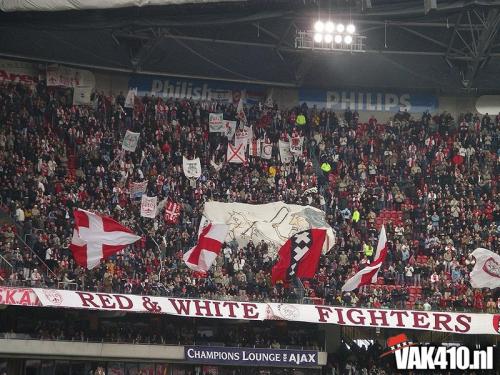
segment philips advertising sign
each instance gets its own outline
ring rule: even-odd
[[[318,367],[318,352],[310,350],[296,350],[272,349],[250,348],[228,347],[196,346],[184,346],[185,361],[192,363],[227,365],[259,366],[302,367]]]
[[[137,89],[137,96],[154,95],[155,97],[180,99],[185,98],[191,98],[196,101],[205,101],[217,100],[223,103],[230,103],[237,104],[242,97],[247,104],[254,104],[265,100],[266,94],[266,88],[257,85],[241,84],[229,82],[202,80],[195,80],[171,77],[155,76],[132,75],[129,80],[129,89]]]
[[[376,111],[391,112],[406,111],[411,112],[436,111],[438,108],[438,100],[436,96],[425,94],[417,94],[406,92],[392,91],[382,92],[374,90],[362,90],[354,91],[347,89],[335,89],[327,91],[323,90],[302,89],[298,91],[300,103],[306,103],[310,106],[316,105],[319,108],[326,108],[335,111],[343,111],[348,108],[359,111]]]

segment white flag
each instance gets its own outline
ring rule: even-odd
[[[494,289],[500,287],[500,255],[497,254],[489,250],[482,248],[478,248],[473,251],[471,255],[475,257],[476,263],[470,274],[470,282],[473,288],[485,288]]]
[[[140,134],[141,133],[130,132],[132,131],[127,130],[122,143],[122,149],[126,151],[129,151],[134,152],[136,149],[138,142]]]
[[[235,146],[238,147],[239,145],[243,145],[246,151],[246,147],[250,139],[250,134],[248,130],[250,128],[246,127],[242,128],[244,129],[240,129],[236,131],[235,136]]]
[[[272,143],[268,142],[263,142],[261,146],[261,158],[266,159],[271,159],[272,155],[272,150],[273,146]]]
[[[290,151],[290,142],[286,142],[281,140],[279,140],[279,144],[280,158],[282,162],[282,163],[286,164],[291,162],[293,158],[293,156],[291,152]]]
[[[190,160],[184,157],[183,158],[183,169],[184,173],[187,178],[199,178],[201,175],[201,165],[200,160],[201,159],[197,158]]]
[[[246,115],[244,111],[243,104],[243,96],[242,96],[239,101],[237,107],[237,117],[240,121],[240,124],[246,125],[247,124],[247,120]]]
[[[297,155],[301,155],[303,152],[303,147],[304,137],[296,136],[298,137],[292,137],[291,140],[290,145],[290,149],[291,153]]]
[[[241,144],[237,146],[234,146],[230,143],[228,143],[227,154],[227,162],[230,163],[237,163],[241,164],[246,162],[246,154],[245,156],[246,148],[246,144]]]
[[[134,105],[135,97],[137,94],[137,90],[136,88],[134,89],[130,89],[127,94],[125,102],[125,108],[134,108]]]
[[[211,223],[220,223],[229,225],[229,231],[225,242],[236,240],[241,247],[245,246],[250,240],[256,245],[264,240],[271,250],[271,254],[275,256],[277,252],[286,241],[297,232],[314,228],[325,229],[327,233],[322,253],[328,252],[335,242],[335,233],[327,222],[323,211],[314,207],[295,205],[278,202],[256,205],[240,203],[224,203],[212,201],[205,203],[203,214]]]
[[[145,195],[142,195],[141,202],[141,216],[144,217],[151,218],[155,218],[157,211],[157,198],[156,196],[152,197],[149,197]]]
[[[223,119],[223,114],[221,113],[210,113],[209,116],[209,132],[224,132],[225,130]]]
[[[78,86],[73,88],[73,105],[87,105],[91,103],[91,99],[92,87],[88,86]]]
[[[237,123],[238,122],[234,121],[224,120],[224,124],[225,128],[224,132],[226,137],[229,139],[227,140],[232,140],[233,136],[235,135]]]

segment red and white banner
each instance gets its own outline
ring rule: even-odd
[[[29,288],[2,287],[1,287],[0,285],[0,305],[10,305],[33,306],[42,306],[38,298],[33,289]]]
[[[227,162],[232,163],[237,163],[241,164],[246,162],[246,157],[245,152],[246,148],[246,144],[241,144],[238,146],[233,146],[232,144],[228,143],[227,154]]]
[[[229,141],[231,141],[235,134],[236,130],[237,122],[235,121],[224,120],[224,128],[225,126],[224,133],[226,137],[227,137]]]
[[[359,308],[332,306],[289,304],[283,303],[261,303],[178,298],[101,293],[50,289],[24,289],[0,287],[0,304],[13,305],[33,305],[47,307],[74,308],[92,310],[157,313],[188,317],[197,317],[227,319],[261,320],[281,320],[354,326],[423,330],[465,334],[500,334],[500,314],[489,314],[458,312],[417,311],[407,310]],[[39,300],[34,299],[34,293]]]
[[[249,142],[251,138],[251,133],[247,130],[251,128],[246,127],[243,129],[236,130],[235,135],[235,146],[238,147],[239,145],[243,145],[246,151],[246,147]]]
[[[71,87],[84,86],[89,86],[92,90],[95,86],[95,78],[93,73],[89,71],[80,69],[76,69],[55,64],[47,66],[46,74],[46,78],[47,86]]]
[[[223,114],[221,113],[210,113],[209,116],[209,132],[224,132],[225,130],[225,125],[223,121]]]
[[[164,219],[167,224],[176,224],[178,221],[180,215],[181,205],[175,202],[169,200],[169,201],[166,202],[164,214]]]
[[[31,63],[12,60],[0,59],[0,82],[19,83],[29,85],[33,84],[38,82],[38,70],[35,64]]]
[[[149,197],[145,195],[142,195],[141,202],[141,210],[140,215],[143,217],[152,218],[154,219],[156,215],[157,211],[157,198],[156,196],[152,197]]]
[[[252,140],[252,141],[249,145],[249,156],[256,157],[260,157],[261,153],[261,141],[259,140]]]

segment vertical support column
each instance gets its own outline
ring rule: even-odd
[[[339,348],[341,344],[341,326],[334,324],[325,324],[325,351],[328,353],[336,352]]]

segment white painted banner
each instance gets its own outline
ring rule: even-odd
[[[0,59],[0,82],[19,83],[29,85],[39,82],[37,65],[32,63],[12,60]]]
[[[46,289],[32,288],[38,299],[37,306],[57,308],[71,308],[92,310],[149,313],[191,317],[246,320],[250,321],[279,320],[352,326],[422,330],[462,334],[485,334],[496,335],[500,334],[499,322],[500,315],[476,313],[435,311],[422,311],[387,309],[357,308],[349,307],[279,303],[261,303],[196,299],[86,292],[81,291]],[[10,288],[0,288],[0,295],[4,304],[18,304],[19,301],[12,298],[5,300]]]
[[[288,204],[281,202],[255,205],[242,203],[226,203],[211,201],[204,204],[203,216],[213,223],[228,224],[230,228],[225,242],[236,240],[240,246],[245,246],[251,239],[254,244],[264,241],[268,244],[271,254],[275,255],[281,246],[293,235],[298,232],[314,228],[326,229],[327,233],[323,253],[328,252],[335,242],[335,233],[326,220],[324,211],[314,207]]]
[[[264,142],[262,143],[261,152],[261,158],[266,159],[271,159],[272,155],[273,144],[270,142]]]
[[[233,146],[231,143],[228,143],[227,152],[227,162],[230,163],[237,163],[241,164],[246,162],[246,154],[245,156],[246,148],[246,144],[241,144]]]
[[[243,128],[245,129],[240,129],[236,130],[235,135],[235,146],[238,147],[239,145],[243,145],[246,151],[246,147],[249,142],[250,138],[250,134],[247,127]]]
[[[145,195],[142,195],[141,202],[141,210],[140,215],[143,217],[151,218],[155,218],[157,211],[157,198],[156,196],[152,197],[149,197]]]
[[[209,116],[209,132],[225,132],[225,128],[223,118],[223,114],[221,113],[210,113]]]
[[[190,160],[184,157],[183,158],[183,169],[184,173],[187,178],[199,178],[201,175],[201,163],[199,158],[197,158]]]
[[[53,65],[48,65],[46,71],[46,76],[47,86],[72,87],[83,86],[87,86],[93,89],[95,86],[95,78],[93,73],[89,71],[80,69],[75,69],[55,64]]]
[[[140,135],[140,133],[130,132],[132,131],[127,130],[122,143],[122,149],[126,151],[128,151],[135,152],[138,142]]]
[[[291,152],[290,151],[290,142],[279,140],[279,149],[281,162],[285,164],[289,163],[293,160],[293,156]]]
[[[92,89],[90,86],[77,86],[79,87],[74,87],[73,98],[73,105],[88,105],[91,103],[91,99]]]
[[[235,135],[237,124],[237,122],[235,121],[224,120],[224,124],[225,128],[224,132],[226,137],[229,139],[227,140],[232,140],[233,136]]]

